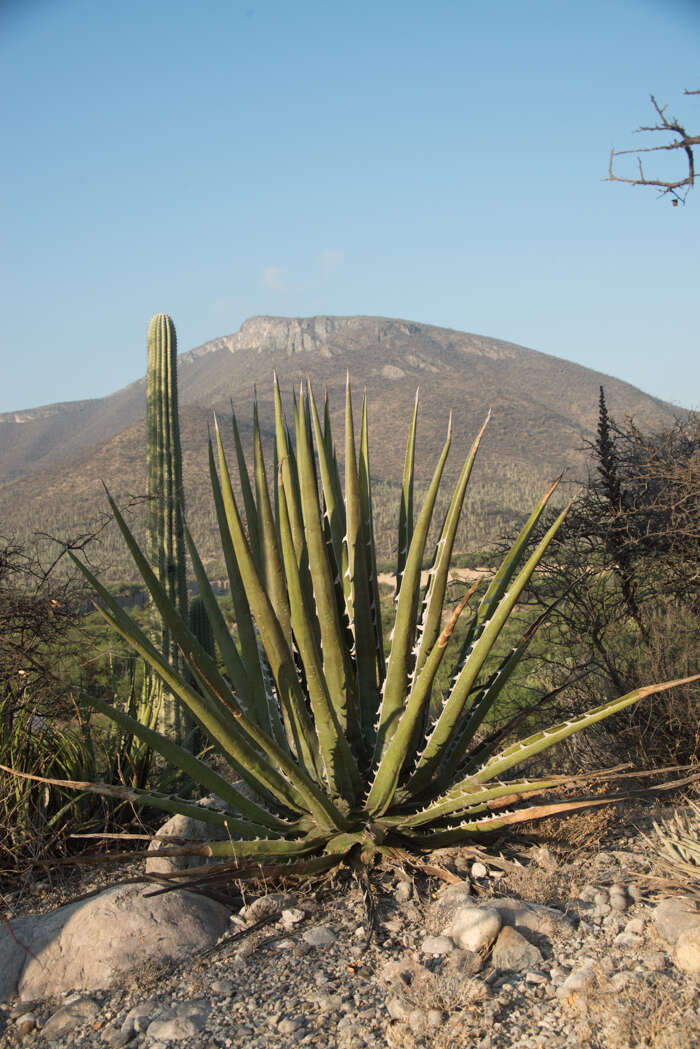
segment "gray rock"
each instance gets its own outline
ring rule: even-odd
[[[498,910],[491,906],[463,906],[454,913],[452,921],[448,927],[443,930],[443,935],[451,937],[457,946],[470,951],[477,951],[488,946],[494,941],[501,929],[502,921]]]
[[[442,1010],[433,1008],[427,1011],[427,1018],[428,1026],[434,1030],[440,1027],[444,1021],[445,1015]]]
[[[421,948],[422,953],[432,956],[441,956],[449,953],[453,950],[455,945],[452,939],[446,936],[428,936],[423,940]]]
[[[114,986],[125,973],[155,959],[158,963],[183,959],[193,952],[213,945],[229,924],[229,912],[226,907],[202,896],[179,891],[148,898],[142,892],[153,889],[151,885],[137,884],[111,887],[94,897],[63,906],[45,915],[15,919],[12,924],[15,935],[24,947],[17,945],[7,929],[0,929],[0,1003],[17,992],[23,1000],[42,999],[75,989],[95,990]]]
[[[258,898],[240,910],[240,916],[245,918],[246,922],[253,922],[267,915],[277,912],[281,915],[287,909],[293,909],[296,902],[296,898],[287,893],[275,892]]]
[[[161,848],[194,846],[210,840],[227,840],[227,833],[224,827],[196,820],[191,817],[175,814],[166,821],[148,847],[148,852]],[[146,872],[157,874],[193,868],[207,863],[216,862],[215,858],[194,855],[153,858],[146,860]],[[209,796],[198,803],[202,808],[219,808],[224,804],[218,799]]]
[[[160,1009],[157,999],[148,999],[129,1010],[121,1026],[121,1033],[132,1037],[136,1033],[140,1033],[145,1032],[150,1023]]]
[[[438,893],[436,899],[431,905],[427,915],[426,930],[429,934],[440,934],[446,926],[450,924],[455,914],[461,907],[470,904],[476,907],[476,902],[471,894],[471,888],[468,881],[461,881],[444,886]]]
[[[199,1033],[200,1028],[190,1018],[177,1016],[169,1019],[151,1021],[147,1031],[147,1037],[151,1039],[159,1039],[165,1042],[182,1040],[194,1037]]]
[[[236,986],[233,981],[224,979],[212,981],[211,990],[213,994],[227,996],[233,994]]]
[[[483,966],[483,960],[480,954],[474,951],[455,948],[448,956],[445,963],[447,968],[463,976],[472,976],[479,972]]]
[[[505,926],[499,934],[492,952],[492,963],[495,968],[500,970],[520,972],[525,971],[540,964],[543,960],[541,952],[513,927]]]
[[[609,903],[613,910],[619,912],[624,912],[629,907],[630,901],[624,886],[620,884],[616,884],[610,887],[609,898]]]
[[[571,973],[557,989],[556,993],[559,998],[565,999],[578,996],[585,996],[588,991],[592,989],[595,979],[592,965],[587,964]]]
[[[614,941],[615,945],[624,949],[631,950],[639,946],[642,941],[641,937],[631,932],[622,931],[615,936]]]
[[[335,933],[328,926],[316,926],[303,932],[303,940],[312,947],[327,946],[335,942],[336,938]]]
[[[665,899],[654,909],[653,916],[656,927],[661,936],[670,944],[675,944],[681,934],[690,928],[700,926],[700,913],[690,898],[677,896]]]
[[[304,1021],[299,1018],[289,1018],[280,1021],[277,1026],[277,1031],[281,1034],[286,1035],[291,1034],[298,1030],[304,1026]]]
[[[700,924],[683,931],[676,940],[672,956],[674,964],[683,971],[695,974],[700,973]]]
[[[427,1018],[425,1012],[421,1009],[412,1009],[409,1014],[407,1019],[408,1025],[413,1035],[420,1038],[426,1033],[427,1025]]]
[[[90,998],[79,997],[75,1000],[66,1004],[51,1015],[44,1025],[42,1032],[44,1039],[51,1041],[62,1038],[84,1024],[94,1021],[98,1016],[100,1011],[97,1003]]]
[[[501,918],[503,925],[511,926],[519,930],[524,929],[549,938],[559,935],[570,936],[573,930],[573,924],[562,912],[554,908],[532,903],[525,903],[520,900],[512,898],[498,898],[488,903],[497,910]]]
[[[404,903],[408,902],[411,898],[412,894],[412,886],[410,882],[406,881],[400,881],[395,890],[395,897],[397,902]]]
[[[393,995],[387,999],[386,1006],[388,1013],[393,1020],[404,1021],[408,1019],[410,1010],[404,999],[396,995]]]
[[[15,1030],[18,1035],[23,1038],[36,1028],[37,1024],[37,1020],[34,1012],[28,1011],[17,1019],[15,1023]]]

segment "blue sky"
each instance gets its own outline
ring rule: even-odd
[[[5,0],[0,6],[0,91],[2,99],[0,354],[0,412],[104,395],[145,373],[145,331],[152,312],[170,312],[176,323],[181,351],[235,330],[250,315],[376,314],[417,320],[506,339],[601,370],[684,407],[700,407],[698,313],[700,186],[680,208],[649,190],[605,183],[609,149],[634,146],[636,127],[652,122],[650,91],[697,134],[700,129],[700,98],[683,98],[683,89],[700,87],[700,4],[694,0],[562,0],[317,2],[313,0]]]

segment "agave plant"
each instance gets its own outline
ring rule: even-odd
[[[382,631],[373,529],[366,397],[357,447],[349,383],[346,392],[344,484],[334,448],[327,397],[320,418],[310,385],[294,402],[293,427],[287,427],[275,378],[274,492],[269,489],[256,407],[253,422],[254,464],[247,468],[234,414],[233,430],[241,496],[236,498],[218,425],[209,453],[213,497],[235,613],[236,633],[229,631],[187,527],[184,535],[218,653],[218,660],[201,644],[175,606],[111,498],[113,514],[170,636],[181,651],[185,669],[168,660],[85,566],[81,567],[100,599],[101,614],[187,707],[231,773],[223,774],[162,735],[97,699],[89,700],[96,709],[137,736],[204,790],[222,799],[224,809],[202,808],[194,801],[143,790],[128,791],[130,799],[226,828],[227,837],[186,851],[235,862],[236,870],[285,863],[307,872],[326,869],[352,853],[365,859],[398,849],[424,849],[482,837],[504,826],[577,806],[571,802],[528,805],[528,800],[568,780],[560,776],[530,779],[513,771],[551,746],[672,683],[643,688],[513,743],[484,728],[488,714],[506,695],[513,673],[541,620],[536,622],[493,671],[494,645],[569,508],[564,508],[531,553],[529,541],[557,483],[545,493],[469,617],[464,641],[458,648],[445,694],[437,696],[436,679],[457,621],[476,594],[472,587],[451,610],[447,605],[449,563],[468,482],[486,424],[478,433],[464,463],[439,533],[426,587],[420,578],[436,499],[451,443],[451,425],[420,512],[414,522],[413,501],[417,398],[410,427],[400,509],[395,618],[387,655]],[[126,789],[93,785],[93,789],[111,793]]]

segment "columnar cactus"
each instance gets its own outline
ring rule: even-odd
[[[175,326],[167,314],[155,314],[151,320],[148,330],[147,401],[146,423],[147,435],[147,489],[148,501],[147,556],[171,603],[182,617],[187,616],[187,599],[183,521],[184,498],[182,476],[182,459],[179,430],[177,383],[177,348]],[[165,696],[161,709],[159,728],[168,736],[181,744],[186,736],[190,721],[179,701],[170,694]],[[165,658],[179,668],[183,665],[178,648],[164,623],[159,640],[159,646]]]

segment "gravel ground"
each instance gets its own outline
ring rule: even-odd
[[[428,873],[399,868],[373,872],[372,883],[376,906],[376,932],[367,944],[368,922],[363,894],[347,869],[313,886],[285,886],[288,895],[281,899],[269,890],[267,898],[232,916],[232,939],[222,939],[215,949],[178,966],[155,964],[130,974],[117,989],[72,993],[39,1002],[12,1002],[0,1009],[0,1045],[9,1046],[112,1047],[206,1049],[282,1049],[290,1046],[347,1047],[432,1047],[436,1049],[561,1049],[588,1045],[594,1049],[693,1049],[700,1043],[700,981],[674,964],[672,946],[661,937],[653,919],[655,906],[663,895],[649,848],[636,826],[619,827],[587,817],[578,843],[572,821],[565,839],[529,840],[501,862],[496,856],[477,858],[467,849],[444,850],[428,859],[468,884],[480,908],[508,897],[553,908],[554,926],[544,910],[537,911],[544,923],[509,942],[519,968],[504,968],[503,944],[473,952],[443,941],[445,883]],[[54,908],[78,888],[74,882],[60,892],[36,886],[34,896],[10,899],[12,916]],[[93,883],[83,878],[80,888],[114,880],[114,875],[93,873]],[[270,921],[248,933],[249,924],[265,916],[266,908],[276,909]],[[616,903],[615,885],[623,886],[623,902]]]

